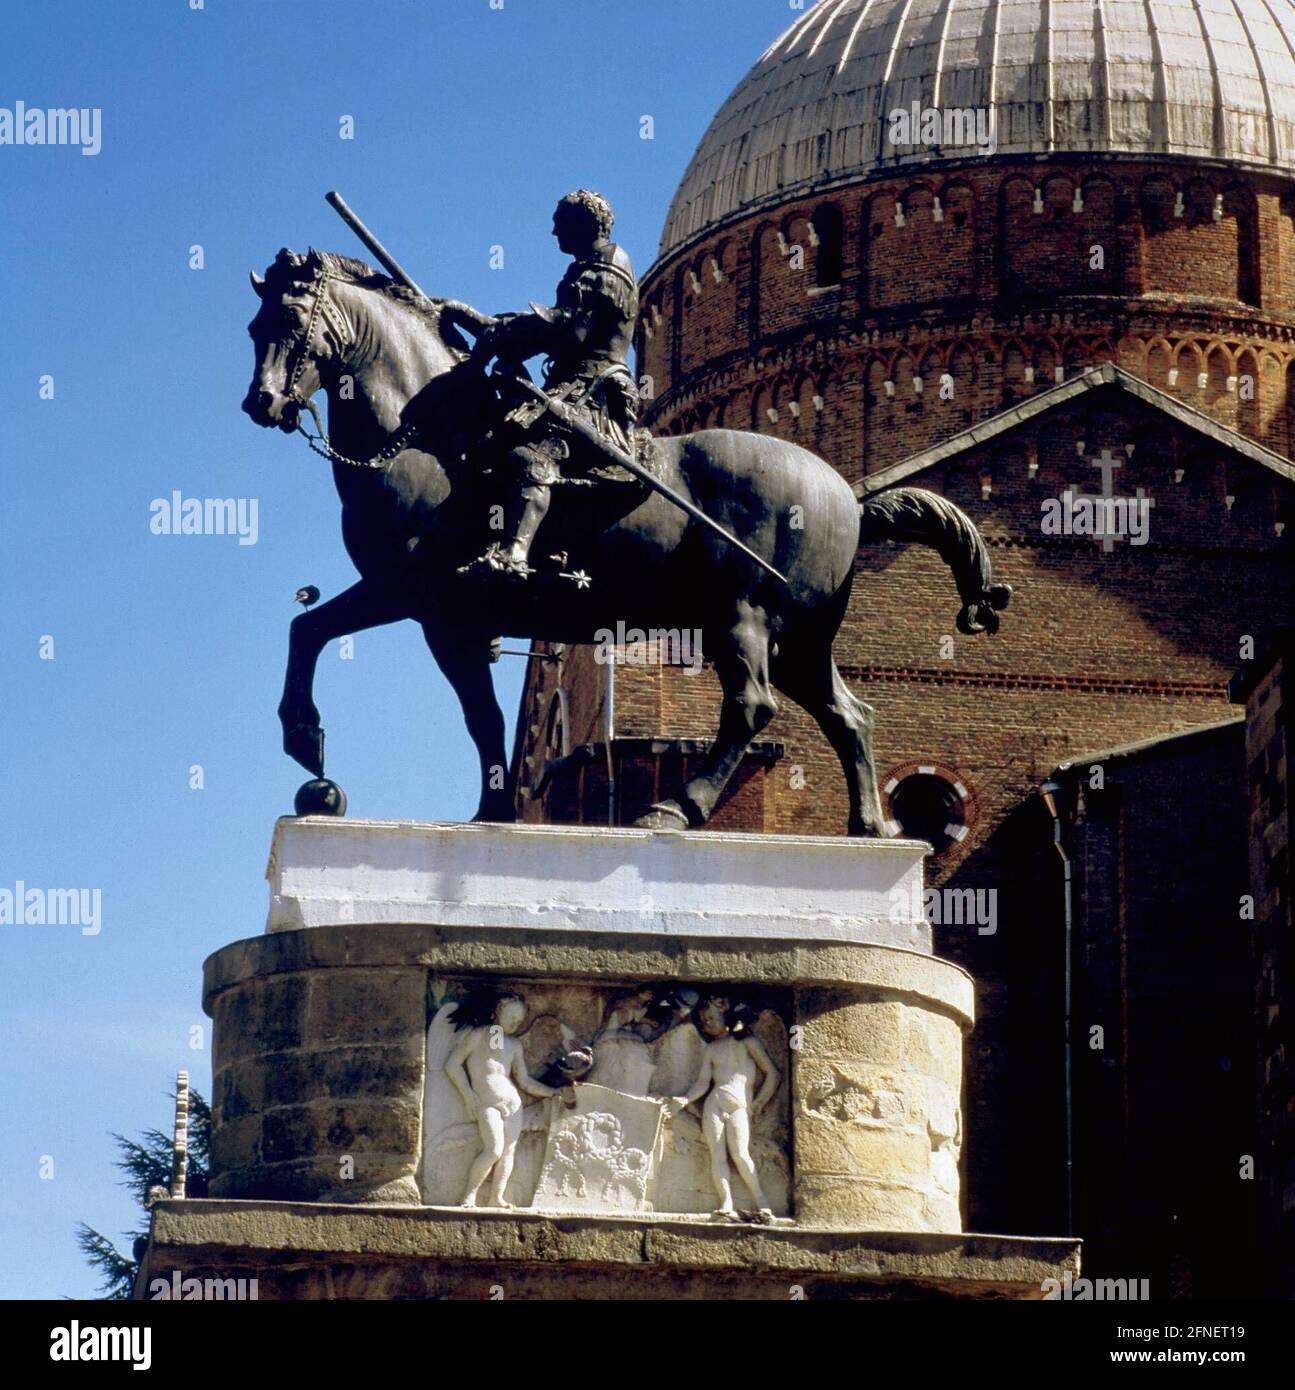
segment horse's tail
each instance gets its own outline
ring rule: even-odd
[[[1009,585],[993,583],[991,561],[983,540],[971,519],[951,502],[927,490],[904,487],[887,490],[862,502],[860,509],[860,543],[882,540],[920,543],[935,549],[952,570],[963,606],[956,623],[962,633],[995,632],[999,629],[999,611],[1006,608],[1013,592]]]

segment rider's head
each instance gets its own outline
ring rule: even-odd
[[[555,211],[553,231],[563,252],[573,255],[588,251],[609,237],[614,221],[612,209],[606,199],[596,192],[581,189],[567,195],[559,202]]]

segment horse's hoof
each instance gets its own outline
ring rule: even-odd
[[[317,778],[322,778],[324,770],[324,730],[318,725],[297,724],[285,729],[283,743],[284,752]]]
[[[901,836],[901,827],[891,819],[852,817],[848,824],[847,837],[882,839],[893,838]]]
[[[655,830],[680,830],[689,828],[689,821],[682,809],[672,802],[654,804],[650,810],[634,822],[634,827]]]
[[[297,791],[294,802],[294,811],[297,816],[321,815],[338,817],[345,816],[347,803],[345,794],[337,784],[326,779],[318,778],[307,782]]]

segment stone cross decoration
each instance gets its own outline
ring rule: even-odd
[[[1100,539],[1104,553],[1113,552],[1114,542],[1126,539],[1119,530],[1108,527],[1106,523],[1112,515],[1114,503],[1123,502],[1125,506],[1148,510],[1155,505],[1154,499],[1147,496],[1143,487],[1137,487],[1135,498],[1118,498],[1115,493],[1114,472],[1124,466],[1123,461],[1114,456],[1108,447],[1104,447],[1101,454],[1096,458],[1088,460],[1091,466],[1100,470],[1102,478],[1100,498],[1106,505],[1096,509],[1095,539]]]

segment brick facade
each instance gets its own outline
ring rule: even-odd
[[[1255,1259],[1259,1182],[1247,1165],[1255,1150],[1251,930],[1242,908],[1248,875],[1244,721],[1237,717],[1197,731],[1102,753],[1094,750],[1056,773],[1052,791],[1071,872],[1067,886],[1058,859],[1039,916],[1048,933],[1063,921],[1067,895],[1072,925],[1071,1081],[1074,1225],[1085,1238],[1085,1265],[1114,1277],[1119,1269],[1149,1280],[1153,1297],[1233,1298],[1259,1295],[1266,1283]],[[1035,1014],[1034,1032],[1052,1040],[1054,1055],[1033,1058],[1040,1095],[1064,1094],[1058,994],[1022,1006]]]
[[[714,228],[647,272],[637,344],[640,375],[651,398],[647,420],[658,433],[684,432],[711,424],[780,433],[826,456],[853,482],[1098,362],[1109,360],[1283,454],[1291,452],[1287,386],[1295,353],[1295,200],[1287,181],[1182,163],[1059,158],[1051,165],[956,167],[931,178],[880,179],[832,190]],[[839,249],[813,230],[825,207],[840,216]],[[820,284],[823,255],[842,267],[835,287]],[[938,384],[945,373],[953,379],[953,399],[939,400]]]
[[[1253,999],[1257,1029],[1254,1069],[1257,1094],[1256,1182],[1260,1189],[1259,1220],[1268,1287],[1285,1298],[1295,1296],[1295,1001],[1291,983],[1295,978],[1295,884],[1290,845],[1290,774],[1295,715],[1295,637],[1287,630],[1243,667],[1233,685],[1233,699],[1245,705],[1250,879],[1254,925],[1252,964]]]

